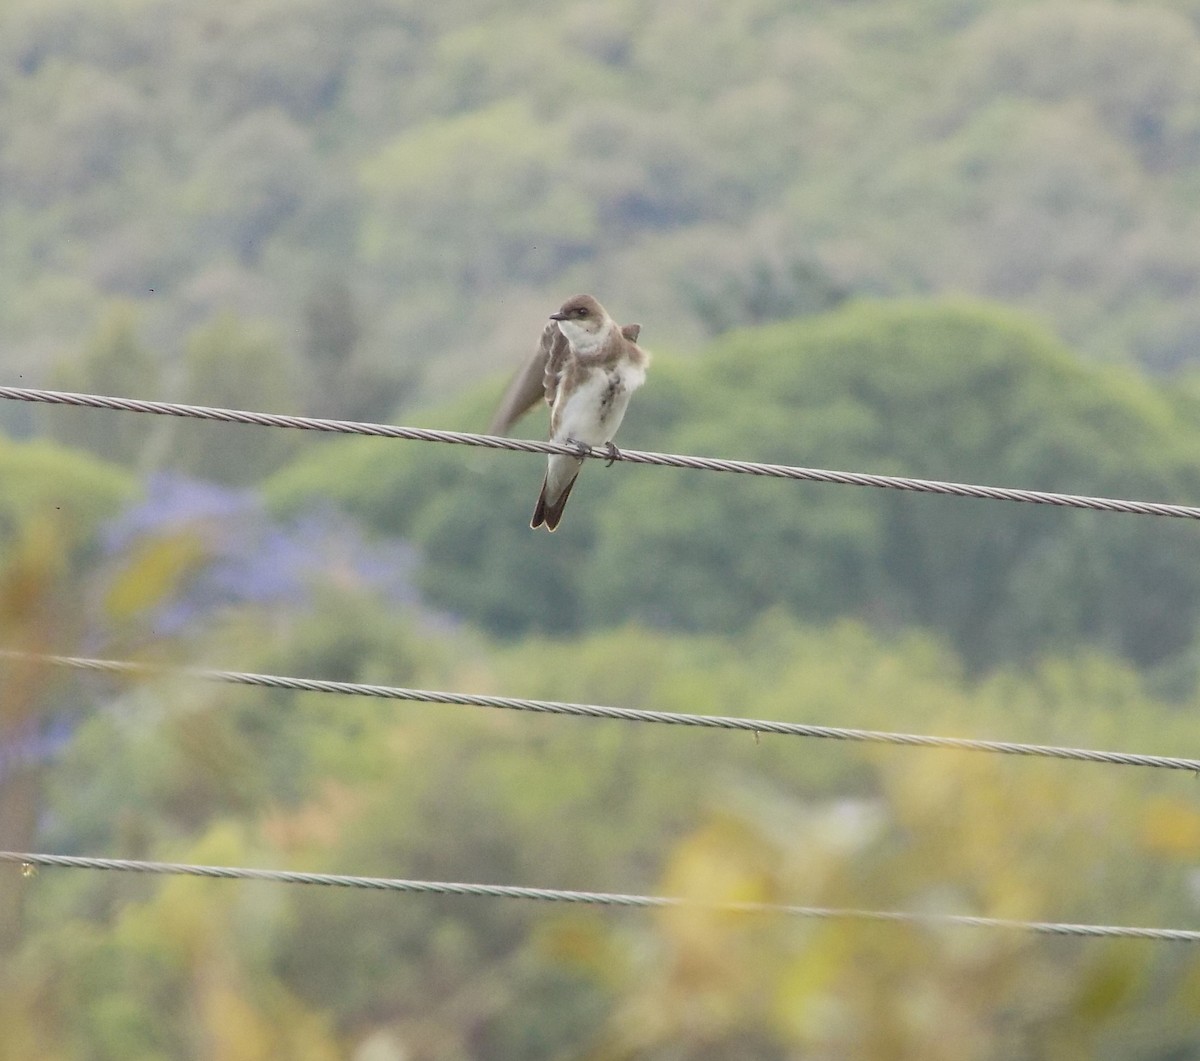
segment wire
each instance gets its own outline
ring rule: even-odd
[[[606,449],[590,449],[584,453],[570,445],[481,434],[267,413],[28,388],[0,387],[0,399],[152,414],[223,422],[463,445],[528,453],[581,455],[597,459],[614,459],[639,464],[744,474],[775,478],[890,489],[926,494],[1009,501],[1106,512],[1200,519],[1200,507],[977,485],[903,477],[837,471],[745,461],[621,449],[611,456]]]
[[[176,668],[136,662],[35,654],[0,650],[0,658],[17,659],[98,672],[152,676],[177,676],[215,682],[298,691],[370,697],[415,702],[452,704],[558,715],[694,727],[881,744],[933,747],[1014,755],[1200,772],[1200,759],[1172,757],[1054,746],[887,732],[737,717],[655,711],[564,702],[459,693],[198,668]]]
[[[1200,942],[1200,931],[1194,930],[1025,921],[964,915],[828,908],[753,902],[721,902],[659,896],[356,876],[175,863],[143,861],[0,851],[0,861],[31,867],[38,866],[259,881],[398,892],[517,899],[634,908],[688,908],[743,914],[781,914],[806,918],[905,923],[934,927],[949,926],[1015,930],[1047,935],[1096,937],[1122,937],[1179,942]]]

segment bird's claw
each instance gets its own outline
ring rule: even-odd
[[[563,443],[574,448],[580,458],[585,458],[593,455],[593,447],[576,439],[568,437]],[[610,439],[604,446],[604,450],[607,457],[606,466],[610,466],[617,460],[621,458],[621,452]]]

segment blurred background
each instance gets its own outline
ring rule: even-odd
[[[109,0],[3,0],[0,4],[0,378],[6,384],[480,431],[552,310],[576,291],[593,291],[656,357],[618,441],[642,448],[1198,505],[1200,497],[1200,0],[611,0]],[[528,531],[543,457],[0,402],[0,647],[638,707],[1195,756],[1200,695],[1200,531],[1190,523],[617,465],[589,465],[556,536]],[[1200,928],[1200,788],[1185,773],[806,741],[92,675],[10,660],[0,663],[0,849],[1075,922]],[[1195,946],[663,911],[581,911],[511,901],[394,895],[0,866],[0,1059],[338,1059],[1144,1059],[1200,1059],[1200,951]],[[517,430],[541,438],[542,412]]]

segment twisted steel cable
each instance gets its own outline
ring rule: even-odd
[[[1119,937],[1178,942],[1200,942],[1200,930],[1027,921],[953,914],[830,908],[753,902],[711,902],[680,897],[582,891],[513,886],[385,878],[205,865],[0,851],[0,862],[15,863],[25,867],[51,867],[242,880],[399,892],[529,900],[633,908],[691,908],[743,914],[778,914],[808,918],[904,923],[932,927],[950,926],[1013,930],[1046,935],[1096,937]]]
[[[705,728],[866,743],[943,748],[1032,757],[1191,771],[1200,774],[1200,759],[999,741],[901,733],[727,716],[669,712],[597,705],[429,690],[202,668],[177,668],[137,662],[38,654],[0,650],[1,658],[107,673],[146,676],[176,676],[206,681],[286,690],[369,697],[413,702],[450,704],[556,715]]]
[[[1200,519],[1200,507],[988,486],[896,476],[816,469],[795,466],[625,449],[615,453],[615,459],[630,463],[742,474],[774,478],[889,489],[926,494],[1029,503],[1106,512]],[[528,453],[580,455],[576,447],[550,442],[507,438],[493,435],[278,414],[30,388],[0,387],[0,399],[132,412],[222,422],[462,445]],[[594,449],[582,454],[593,459],[613,459],[605,449]]]

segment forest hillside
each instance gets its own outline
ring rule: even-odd
[[[1197,521],[590,460],[554,536],[527,525],[545,466],[542,455],[0,401],[0,852],[0,997],[0,1061],[511,1061],[1075,1060],[1174,1061],[1200,1056],[1200,572]],[[562,299],[588,289],[641,335],[654,360],[616,441],[632,448],[1200,506],[1200,0],[830,0],[526,0],[8,0],[0,4],[0,383],[479,432]],[[383,891],[18,864],[21,852],[386,877],[427,890]],[[460,894],[459,883],[681,898],[686,905],[624,907]],[[994,742],[986,750],[917,745],[930,736]],[[136,663],[116,673],[45,656]],[[786,905],[792,912],[731,913],[726,903]],[[331,692],[329,682],[370,683],[374,697]],[[516,431],[544,438],[541,410]],[[1127,930],[1183,930],[1169,942]]]

